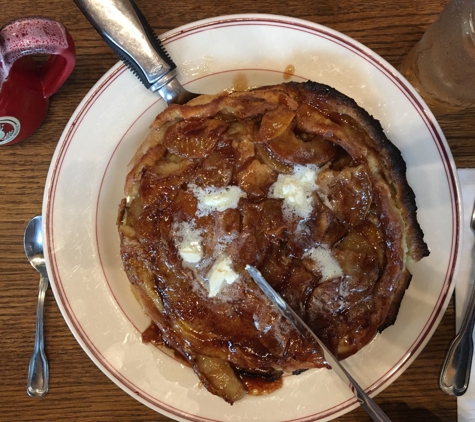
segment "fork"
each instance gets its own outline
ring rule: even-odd
[[[461,329],[454,339],[447,354],[445,362],[442,369],[439,381],[440,388],[447,394],[455,396],[462,396],[466,391],[469,384],[473,353],[473,331],[475,323],[475,292],[472,279],[472,285],[470,298],[462,323]],[[470,220],[470,228],[475,234],[475,203]]]

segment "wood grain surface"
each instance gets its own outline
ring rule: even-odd
[[[42,399],[29,398],[26,393],[26,383],[28,363],[33,349],[38,276],[26,259],[23,250],[23,231],[30,218],[41,213],[44,185],[51,158],[64,127],[81,100],[95,83],[118,59],[93,29],[71,0],[0,0],[1,24],[20,17],[37,14],[61,21],[68,29],[76,43],[77,63],[74,72],[61,89],[52,97],[48,116],[39,130],[27,140],[17,145],[0,147],[0,421],[166,421],[170,419],[147,408],[121,390],[99,370],[80,347],[63,320],[51,290],[47,293],[45,315],[46,350],[50,364],[50,393]],[[278,1],[260,0],[195,1],[175,0],[169,3],[156,0],[136,0],[138,4],[158,34],[181,25],[205,18],[232,13],[271,13],[301,18],[328,26],[360,41],[397,67],[407,53],[446,4],[446,0],[322,0],[309,2],[301,0]],[[438,387],[438,377],[445,353],[454,334],[454,304],[452,300],[440,325],[425,349],[405,373],[375,399],[393,421],[456,421],[456,399],[441,392]],[[475,121],[473,109],[441,117],[439,121],[453,153],[457,167],[475,167]],[[360,408],[342,417],[338,421],[370,421],[369,417]]]

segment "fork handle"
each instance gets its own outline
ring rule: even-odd
[[[106,42],[135,74],[146,87],[154,92],[167,84],[176,77],[175,71],[176,66],[166,51],[161,42],[135,3],[131,0],[75,0],[76,4]]]
[[[440,388],[447,394],[455,396],[462,396],[466,391],[469,384],[472,360],[473,356],[473,332],[475,320],[475,290],[473,284],[470,299],[464,317],[460,331],[454,339],[447,354],[445,362],[442,369],[439,381]]]
[[[38,302],[37,309],[36,324],[35,347],[30,361],[28,374],[27,387],[27,392],[30,397],[43,397],[48,392],[49,384],[49,368],[47,359],[44,350],[43,325],[44,304],[45,294],[49,283],[48,278],[42,275],[40,280],[39,287]]]

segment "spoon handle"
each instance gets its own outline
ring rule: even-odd
[[[45,295],[49,282],[47,277],[42,275],[39,284],[38,304],[37,307],[36,326],[35,347],[30,361],[28,374],[27,387],[27,392],[30,397],[42,397],[48,392],[49,380],[49,371],[48,362],[44,350],[43,325],[44,303]]]
[[[459,396],[464,394],[468,388],[473,354],[473,332],[475,320],[475,289],[473,285],[470,298],[460,330],[450,346],[440,377],[439,383],[441,390],[450,395]]]

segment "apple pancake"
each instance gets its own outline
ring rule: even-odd
[[[400,303],[411,279],[407,264],[418,261],[429,254],[416,214],[415,196],[406,179],[406,166],[400,152],[386,137],[380,124],[350,98],[328,86],[312,82],[300,83],[291,82],[248,91],[201,96],[184,105],[171,105],[157,116],[147,137],[133,157],[125,183],[125,197],[120,206],[118,221],[123,264],[134,293],[153,322],[143,338],[163,344],[191,366],[207,390],[232,403],[247,394],[266,394],[280,386],[283,373],[327,366],[318,348],[299,334],[276,310],[245,271],[246,264],[254,265],[340,360],[352,355],[370,342],[377,333],[395,322]]]

